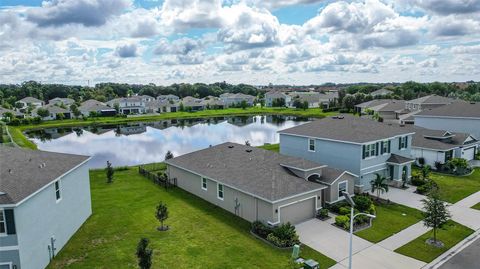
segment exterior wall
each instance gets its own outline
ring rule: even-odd
[[[0,251],[0,265],[7,263],[5,264],[11,263],[12,267],[15,265],[17,266],[17,269],[20,269],[20,267],[18,266],[20,263],[19,251],[17,250],[8,250],[4,251]],[[0,266],[0,268],[4,268],[2,267]]]
[[[321,190],[305,194],[288,199],[273,204],[273,223],[279,223],[280,221],[280,214],[279,216],[280,208],[283,207],[287,206],[290,204],[296,203],[296,202],[314,198],[316,199],[316,210],[321,209],[322,207],[321,200],[322,202],[322,190]],[[321,186],[320,184],[319,187]]]
[[[89,177],[87,164],[85,163],[60,179],[61,200],[56,201],[54,183],[50,185],[15,208],[15,212],[16,229],[20,251],[20,258],[21,268],[30,269],[45,268],[49,262],[49,254],[48,247],[51,241],[51,237],[55,238],[55,245],[56,249],[55,254],[57,254],[72,236],[92,213],[91,206]]]
[[[430,129],[441,130],[446,130],[450,131],[466,133],[470,134],[476,138],[476,139],[480,139],[480,119],[453,118],[441,117],[426,117],[419,115],[415,115],[415,125]]]
[[[348,191],[349,194],[353,195],[354,193],[355,187],[354,189],[356,177],[352,176],[348,174],[346,174],[334,182],[333,183],[328,189],[325,189],[325,201],[328,203],[333,203],[344,199],[343,197],[339,197],[338,192],[339,192],[338,187],[339,183],[344,182],[342,181],[347,181],[347,185]]]
[[[441,151],[429,150],[431,149],[412,148],[411,153],[412,157],[416,159],[423,157],[425,160],[425,164],[430,166],[435,169],[435,162],[437,162],[444,163],[445,157],[445,152]]]
[[[390,111],[386,112],[379,112],[379,116],[383,118],[384,119],[396,119],[396,113],[393,111]]]
[[[228,211],[251,222],[257,220],[268,222],[273,220],[273,211],[272,204],[263,200],[257,198],[234,189],[224,186],[224,199],[222,200],[217,197],[217,182],[207,178],[207,190],[202,189],[202,178],[201,176],[179,168],[167,164],[167,172],[170,178],[177,178],[177,183],[179,187],[203,199]],[[240,205],[237,211],[235,209],[236,202],[235,198]]]

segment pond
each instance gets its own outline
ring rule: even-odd
[[[94,125],[86,127],[52,128],[28,131],[27,135],[41,150],[93,156],[89,163],[90,168],[104,168],[108,159],[115,166],[135,165],[163,161],[166,152],[170,150],[176,157],[180,155],[229,141],[243,144],[247,141],[253,146],[258,146],[267,143],[279,143],[277,131],[295,126],[309,121],[305,118],[278,116],[238,116],[236,117],[221,117],[201,119],[164,120],[153,122],[132,123],[119,125]]]

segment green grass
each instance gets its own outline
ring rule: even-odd
[[[422,220],[423,218],[421,211],[399,204],[380,204],[376,203],[376,217],[372,223],[372,227],[355,233],[356,235],[369,241],[375,243],[379,242],[418,222]]]
[[[480,210],[480,203],[478,203],[476,204],[470,208],[474,209],[479,210]]]
[[[36,144],[27,139],[21,131],[20,129],[13,127],[9,126],[7,127],[14,142],[19,146],[23,148],[36,149],[38,149],[37,148]]]
[[[94,124],[117,124],[130,122],[147,121],[152,121],[166,119],[199,118],[207,117],[224,116],[253,115],[257,115],[261,114],[266,115],[281,115],[305,117],[313,117],[320,118],[337,114],[336,112],[322,112],[322,110],[318,108],[306,109],[306,110],[287,108],[257,107],[250,107],[245,109],[237,108],[233,108],[213,110],[206,110],[194,112],[179,112],[165,113],[157,115],[143,115],[136,117],[130,117],[126,118],[122,117],[104,117],[81,119],[71,119],[47,121],[34,125],[28,125],[20,126],[21,130],[35,129],[39,128],[56,127],[79,126]]]
[[[265,145],[257,147],[259,148],[263,148],[261,149],[269,150],[277,152],[279,152],[280,148],[280,145],[278,144],[267,144]]]
[[[152,268],[289,268],[290,251],[277,249],[253,237],[249,232],[249,223],[201,199],[178,188],[167,190],[155,185],[138,174],[136,167],[129,170],[115,172],[115,182],[111,184],[105,183],[105,172],[101,170],[90,171],[93,214],[60,252],[47,268],[136,268],[135,248],[141,236],[149,238],[154,251]],[[165,202],[169,209],[169,218],[164,224],[171,226],[168,232],[160,232],[155,229],[160,223],[154,218],[154,208],[159,201]],[[302,256],[318,260],[324,269],[336,264],[334,261],[307,247],[302,245]]]
[[[467,237],[475,231],[451,220],[449,220],[443,227],[437,231],[437,239],[444,243],[444,247],[438,248],[427,244],[426,240],[433,237],[433,231],[430,231],[417,238],[405,245],[395,250],[395,252],[429,263],[446,251]]]
[[[474,172],[470,175],[466,176],[460,176],[448,175],[432,172],[429,177],[438,184],[441,198],[445,201],[451,203],[455,203],[472,194],[480,190],[480,169],[476,168]]]

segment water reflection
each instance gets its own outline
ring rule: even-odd
[[[26,134],[38,145],[41,150],[88,155],[93,156],[89,164],[92,168],[104,167],[107,160],[111,161],[115,166],[128,165],[162,161],[166,152],[170,150],[176,156],[228,141],[243,143],[248,140],[253,147],[267,143],[278,143],[278,136],[276,132],[281,129],[292,127],[307,121],[309,119],[304,118],[277,116],[243,116],[241,117],[222,117],[199,119],[166,120],[154,122],[117,125],[94,125],[78,128],[54,128],[31,131]]]

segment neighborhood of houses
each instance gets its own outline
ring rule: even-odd
[[[288,222],[298,224],[315,217],[319,209],[344,199],[343,192],[353,195],[371,191],[371,182],[378,174],[386,178],[391,186],[400,187],[412,178],[412,165],[421,162],[436,168],[454,158],[462,158],[471,163],[480,150],[480,103],[471,103],[432,95],[409,101],[384,99],[376,99],[356,106],[356,111],[364,116],[340,114],[279,131],[280,149],[279,153],[245,145],[227,142],[166,160],[166,174],[181,188],[250,222],[261,221],[273,226]],[[0,191],[0,268],[18,269],[45,268],[92,212],[90,199],[89,176],[86,164],[90,157],[13,148],[0,147],[0,155],[9,157],[1,160],[0,173],[2,184]],[[155,98],[145,95],[110,100],[106,103],[88,99],[78,107],[83,116],[94,112],[103,115],[179,112],[180,106],[188,107],[193,111],[214,107],[223,108],[243,104],[254,106],[255,96],[228,93],[217,97],[195,98],[166,95]],[[295,92],[268,92],[265,96],[265,106],[292,106],[296,98],[306,101],[309,107],[327,108],[336,97],[331,93]],[[67,98],[54,98],[47,103],[28,97],[18,101],[23,109],[32,107],[31,115],[37,115],[39,109],[47,109],[51,113],[43,119],[55,119],[60,112],[67,118],[70,112],[67,107],[74,101]],[[373,113],[384,120],[372,120]],[[379,90],[376,95],[389,94],[384,90]]]

